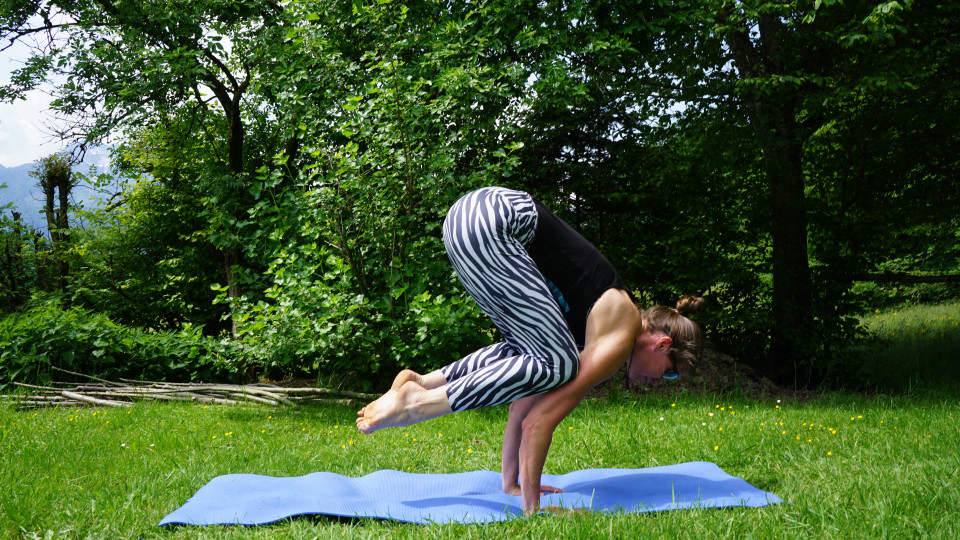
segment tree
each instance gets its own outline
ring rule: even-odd
[[[209,240],[200,197],[155,169],[151,176],[131,176],[111,202],[79,213],[86,227],[73,231],[73,275],[69,293],[75,304],[105,315],[121,324],[166,331],[176,331],[184,325],[202,327],[207,335],[219,335],[231,328],[222,321],[229,313],[225,306],[214,304],[216,294],[211,288],[219,279],[220,272],[216,248]],[[133,154],[133,149],[128,144],[124,160],[130,173],[135,171],[142,158]],[[149,140],[141,133],[141,145]]]
[[[267,33],[276,28],[283,8],[268,0],[207,0],[203,2],[171,0],[155,3],[119,2],[100,0],[92,2],[15,0],[8,3],[0,19],[0,36],[11,43],[29,36],[47,36],[32,58],[0,92],[0,98],[13,99],[41,82],[51,72],[59,74],[66,81],[58,85],[52,107],[63,116],[54,128],[62,139],[78,143],[80,149],[102,143],[120,131],[160,123],[172,115],[196,119],[189,137],[212,138],[212,153],[205,176],[212,182],[219,182],[233,188],[215,199],[228,222],[242,216],[245,206],[244,174],[259,167],[260,157],[247,151],[244,103],[256,73],[251,61]],[[222,269],[231,299],[240,297],[239,268],[243,265],[236,236],[221,233],[219,246]],[[212,102],[219,106],[219,111],[209,108]]]
[[[234,332],[269,365],[370,373],[402,367],[434,368],[454,353],[488,340],[492,331],[462,293],[441,254],[439,225],[446,209],[460,194],[480,185],[500,184],[530,190],[598,244],[647,302],[670,303],[680,293],[709,293],[723,309],[711,326],[723,346],[730,347],[784,383],[816,382],[825,378],[829,347],[855,334],[853,315],[863,305],[850,284],[859,278],[918,271],[952,272],[957,265],[955,204],[957,91],[948,83],[957,77],[957,7],[947,4],[823,0],[793,3],[575,0],[547,3],[531,0],[366,2],[173,0],[147,4],[12,1],[0,18],[4,38],[50,35],[43,49],[0,90],[0,98],[15,98],[49,71],[70,75],[58,92],[57,108],[74,120],[62,134],[88,144],[119,134],[115,164],[134,181],[113,209],[93,220],[99,230],[73,233],[90,251],[72,267],[77,299],[116,310],[123,292],[140,303],[159,295],[171,308],[138,312],[169,325],[195,317],[207,321],[229,305]],[[202,310],[185,298],[208,303],[212,281],[222,305]],[[132,288],[112,290],[112,277],[122,278]],[[176,281],[172,264],[189,276]]]
[[[895,90],[908,74],[897,64],[907,57],[918,75],[930,72],[917,61],[927,49],[917,45],[935,26],[919,23],[924,20],[956,20],[957,8],[945,4],[920,6],[910,2],[833,2],[776,3],[760,1],[736,2],[674,2],[670,17],[653,17],[644,20],[648,28],[659,35],[663,47],[648,59],[650,67],[637,75],[652,87],[663,90],[664,104],[683,103],[683,116],[719,116],[748,120],[763,158],[766,179],[773,282],[770,354],[765,370],[781,382],[809,381],[811,361],[828,337],[818,332],[812,281],[809,259],[807,190],[810,184],[811,161],[806,153],[813,137],[832,122],[836,104],[870,94],[872,89]]]
[[[0,240],[3,250],[0,254],[0,299],[6,311],[12,311],[18,307],[25,301],[29,294],[31,286],[35,284],[28,273],[30,265],[26,259],[29,246],[26,243],[25,236],[33,234],[22,221],[20,213],[14,210],[9,218],[5,215],[0,216]]]
[[[271,69],[281,126],[292,126],[303,146],[296,157],[283,156],[271,167],[263,167],[254,195],[260,200],[250,220],[256,223],[248,250],[271,254],[267,275],[272,280],[262,301],[247,304],[244,336],[265,354],[268,365],[291,364],[307,357],[315,368],[339,372],[389,372],[398,367],[432,368],[489,340],[488,323],[459,288],[444,254],[439,232],[445,209],[468,189],[493,182],[510,169],[509,141],[496,127],[521,74],[502,67],[504,40],[490,20],[501,14],[465,3],[441,5],[432,2],[359,4],[348,2],[307,2],[288,5],[290,27],[286,36],[298,53],[282,56]]]
[[[68,216],[71,192],[75,185],[70,158],[66,153],[59,153],[41,159],[37,167],[30,174],[37,179],[45,198],[44,211],[52,244],[52,252],[56,274],[56,289],[63,292],[66,288],[69,275],[69,264],[66,253],[70,238],[70,228]]]
[[[953,209],[960,201],[960,191],[953,180],[960,171],[960,136],[950,127],[960,120],[960,94],[950,81],[959,77],[960,49],[955,30],[960,27],[960,9],[945,5],[935,8],[919,4],[902,13],[882,57],[866,58],[860,63],[884,70],[869,77],[857,91],[838,96],[826,105],[824,115],[829,119],[811,138],[805,150],[810,172],[808,195],[812,203],[811,253],[816,271],[833,277],[825,282],[832,298],[823,298],[824,307],[852,301],[848,294],[851,280],[909,285],[919,283],[957,283],[960,266],[956,244],[957,216]],[[955,295],[957,290],[941,284],[939,294]],[[885,299],[870,295],[872,307]]]

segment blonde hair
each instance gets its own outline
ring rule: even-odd
[[[688,317],[705,309],[705,300],[701,297],[685,296],[678,301],[676,309],[663,306],[653,306],[641,312],[645,327],[651,331],[660,330],[670,336],[672,343],[669,353],[672,360],[678,369],[688,369],[694,366],[701,356],[705,335],[703,326]]]

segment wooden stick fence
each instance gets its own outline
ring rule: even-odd
[[[267,384],[235,385],[230,384],[174,383],[130,380],[110,381],[61,369],[54,369],[92,381],[87,383],[51,383],[52,386],[40,386],[21,383],[13,383],[28,390],[24,395],[0,395],[0,402],[14,403],[19,408],[67,407],[86,406],[113,407],[128,407],[135,401],[188,401],[205,403],[228,404],[254,403],[275,406],[292,406],[305,403],[314,403],[354,405],[377,399],[377,395],[335,389],[304,387],[283,387]]]

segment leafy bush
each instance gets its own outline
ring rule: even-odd
[[[235,237],[248,261],[262,261],[268,282],[258,289],[251,285],[241,297],[228,298],[226,286],[219,289],[230,305],[247,350],[263,364],[268,373],[349,376],[361,387],[405,367],[429,372],[491,341],[492,326],[459,284],[444,253],[440,231],[445,212],[462,194],[484,185],[505,184],[517,164],[511,126],[502,121],[528,76],[508,66],[509,60],[498,52],[504,32],[498,24],[479,24],[476,17],[452,18],[446,6],[421,5],[416,23],[405,6],[383,4],[365,7],[357,4],[347,18],[338,7],[303,14],[312,22],[288,30],[305,61],[277,66],[274,90],[281,94],[331,99],[326,105],[312,101],[293,114],[302,146],[294,160],[283,156],[250,179],[250,194],[258,201],[245,219],[217,229]],[[501,59],[502,65],[476,67],[477,53]],[[391,36],[386,47],[378,46],[384,36]],[[501,17],[496,9],[484,16]]]
[[[201,328],[187,325],[175,332],[158,332],[118,325],[102,314],[74,307],[66,308],[56,301],[40,301],[23,312],[9,315],[0,321],[0,388],[9,387],[12,382],[45,383],[53,378],[64,379],[65,375],[52,373],[52,367],[108,378],[126,378],[152,380],[212,380],[235,379],[240,375],[239,351],[232,343],[203,336]]]
[[[390,221],[389,210],[379,210],[375,204],[364,204],[362,209],[344,204],[343,185],[339,191],[320,189],[303,193],[295,190],[283,195],[286,215],[298,218],[285,236],[261,243],[261,249],[275,257],[267,271],[273,282],[264,292],[264,300],[243,304],[235,311],[245,349],[270,375],[357,375],[355,383],[368,389],[373,379],[393,376],[400,367],[429,372],[490,342],[491,323],[461,287],[447,259],[439,236],[440,206],[447,203],[442,199],[416,214],[422,236],[409,236],[406,258],[397,257],[390,253],[396,228]],[[331,207],[338,213],[350,213],[354,219],[366,218],[377,223],[357,230],[375,231],[362,234],[363,241],[346,250],[331,246],[348,246],[346,238],[324,239],[317,224],[331,221]],[[355,199],[363,200],[360,189]]]

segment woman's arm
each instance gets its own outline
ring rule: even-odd
[[[504,435],[502,454],[502,475],[503,489],[505,493],[518,496],[522,495],[519,480],[519,453],[522,437],[522,422],[535,403],[539,400],[541,396],[536,395],[520,399],[510,404],[508,420]],[[563,490],[552,486],[540,484],[539,489],[541,495],[547,493],[562,493]]]
[[[502,452],[502,480],[504,493],[519,495],[519,450],[521,442],[521,430],[523,420],[540,396],[529,396],[512,402],[509,406],[508,419],[504,434]]]
[[[524,511],[528,516],[539,511],[540,480],[554,431],[563,419],[574,409],[593,387],[610,377],[624,364],[642,327],[639,313],[625,292],[612,288],[604,294],[591,311],[587,325],[587,345],[581,354],[579,371],[571,381],[537,399],[521,422],[521,437],[519,451],[519,477]]]
[[[539,494],[545,490],[539,484],[554,431],[560,423],[580,402],[593,387],[609,377],[624,363],[633,341],[626,335],[619,338],[604,339],[597,346],[586,349],[582,355],[580,369],[576,377],[568,383],[540,397],[534,404],[521,422],[521,437],[519,451],[519,480],[524,511],[528,516],[539,511]]]
[[[541,477],[554,430],[565,417],[575,408],[586,392],[578,392],[575,380],[543,396],[534,406],[522,421],[519,451],[519,482],[523,508],[526,515],[532,515],[540,509],[540,495],[545,490],[541,486]]]

